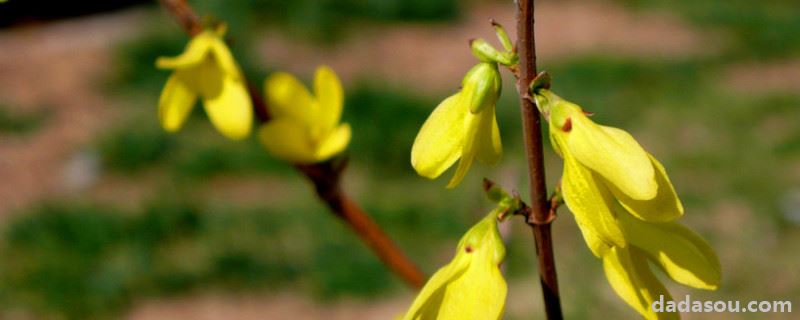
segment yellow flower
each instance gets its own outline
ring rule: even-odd
[[[564,159],[564,171],[561,184],[564,199],[580,227],[588,246],[596,256],[600,257],[612,246],[624,248],[627,242],[615,215],[615,206],[621,206],[631,214],[644,221],[663,222],[674,220],[683,215],[683,207],[662,165],[641,147],[631,135],[620,129],[598,125],[588,118],[584,111],[577,105],[562,99],[545,88],[536,93],[537,104],[548,117],[552,144],[557,153]]]
[[[199,97],[203,99],[205,110],[214,126],[226,137],[238,140],[248,136],[252,125],[252,107],[250,98],[240,70],[231,53],[222,39],[224,30],[207,30],[193,37],[182,54],[174,58],[160,57],[156,62],[157,68],[174,70],[163,89],[159,102],[159,120],[166,131],[173,132],[179,130]]]
[[[264,146],[274,156],[295,163],[313,163],[327,160],[346,149],[351,137],[351,127],[347,124],[339,124],[343,106],[343,92],[341,84],[335,73],[329,67],[321,66],[316,70],[314,82],[314,96],[292,75],[282,72],[274,73],[264,83],[272,120],[260,128],[259,135]]]
[[[501,90],[501,78],[496,63],[482,62],[472,68],[462,81],[462,90],[441,102],[425,122],[419,132],[412,147],[411,163],[419,175],[432,179],[438,177],[458,160],[460,161],[455,173],[447,187],[452,188],[458,185],[465,175],[475,158],[480,162],[489,165],[495,164],[502,155],[502,147],[495,112],[495,106]]]
[[[619,217],[630,244],[627,248],[616,247],[609,249],[602,258],[607,279],[617,294],[628,304],[647,319],[676,319],[680,317],[675,313],[655,313],[651,305],[663,295],[665,301],[673,299],[663,285],[654,275],[647,262],[651,261],[675,281],[687,286],[707,290],[715,290],[719,285],[721,274],[719,260],[711,247],[697,234],[675,222],[657,223],[644,222],[621,211]]]
[[[651,306],[653,302],[659,300],[660,296],[664,296],[664,300],[672,300],[671,296],[665,287],[655,276],[652,272],[643,253],[636,248],[624,248],[614,247],[607,252],[603,259],[604,270],[608,281],[614,290],[626,303],[632,307],[646,319],[679,319],[679,315],[675,313],[656,313]]]
[[[547,89],[539,88],[534,92],[537,105],[550,123],[549,135],[554,149],[565,161],[561,185],[562,194],[566,204],[573,213],[588,246],[594,255],[602,259],[606,276],[614,291],[628,304],[647,319],[678,319],[678,313],[656,313],[651,305],[663,295],[665,300],[671,300],[669,293],[653,273],[648,264],[649,259],[677,283],[696,288],[714,290],[719,284],[721,271],[718,258],[711,247],[698,235],[674,221],[683,215],[683,207],[661,163],[643,149],[630,134],[620,129],[598,125],[589,119],[586,114],[578,105],[564,100]]]
[[[418,295],[402,320],[494,320],[502,318],[507,291],[507,286],[499,268],[505,256],[505,248],[497,228],[497,216],[500,211],[496,209],[467,232],[460,241],[454,258],[450,263],[437,271],[429,280]]]

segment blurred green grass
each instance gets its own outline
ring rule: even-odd
[[[455,0],[298,0],[294,1],[272,0],[258,0],[254,1],[240,0],[230,1],[206,0],[196,2],[195,6],[201,12],[215,12],[215,17],[227,21],[238,21],[234,28],[243,31],[255,26],[261,27],[265,24],[282,28],[294,35],[313,41],[331,43],[353,32],[358,32],[358,24],[362,22],[380,22],[387,23],[405,21],[446,21],[456,19],[459,13],[459,3]]]
[[[197,204],[203,201],[181,202],[163,200],[151,202],[142,212],[131,213],[109,207],[77,203],[45,203],[5,228],[0,269],[0,303],[27,306],[45,315],[54,314],[72,319],[111,318],[138,299],[184,293],[203,288],[241,291],[267,287],[274,289],[289,285],[306,289],[323,300],[342,295],[374,296],[400,285],[361,242],[321,206],[313,205],[303,210],[271,208],[210,208]],[[414,256],[425,256],[434,253],[425,243],[437,243],[460,231],[468,222],[447,211],[410,207],[400,208],[369,206],[373,217],[389,229]]]

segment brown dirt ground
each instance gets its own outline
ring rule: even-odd
[[[45,108],[50,114],[43,128],[28,136],[0,136],[0,215],[4,215],[27,204],[34,202],[45,196],[63,191],[63,169],[68,158],[113,118],[114,106],[121,104],[101,94],[103,77],[110,68],[110,52],[116,42],[136,33],[134,27],[145,16],[139,10],[36,26],[29,26],[0,32],[0,98],[10,107],[21,109],[11,111],[29,111]]]
[[[278,33],[268,32],[259,48],[264,64],[300,74],[310,74],[317,64],[328,64],[347,81],[366,75],[377,75],[391,82],[431,92],[457,88],[461,77],[476,60],[468,51],[468,39],[482,37],[498,46],[488,19],[493,18],[507,27],[511,37],[515,38],[513,7],[493,3],[479,4],[468,12],[460,23],[452,25],[405,24],[360,26],[361,33],[335,45],[319,47],[292,40]],[[652,59],[678,58],[713,53],[710,49],[720,38],[692,28],[673,15],[662,13],[633,13],[618,4],[600,0],[586,1],[546,1],[537,6],[537,51],[540,65],[544,67],[551,62],[588,53],[603,53]]]
[[[722,76],[722,82],[728,89],[733,91],[738,94],[743,94],[747,95],[771,93],[776,92],[800,92],[800,59],[788,59],[788,60],[769,62],[770,63],[758,62],[752,62],[731,66]]]
[[[158,319],[193,319],[197,320],[230,319],[244,320],[255,319],[322,319],[337,320],[354,319],[377,320],[391,319],[402,314],[407,306],[408,301],[413,298],[410,295],[373,301],[358,301],[354,300],[325,304],[312,302],[302,295],[286,294],[258,294],[238,296],[215,294],[211,293],[169,300],[158,300],[143,303],[126,317],[131,320]]]

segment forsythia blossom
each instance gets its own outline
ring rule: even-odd
[[[473,55],[481,61],[470,69],[462,81],[462,87],[460,91],[441,102],[425,122],[419,132],[412,147],[411,162],[414,169],[422,176],[432,179],[436,178],[458,161],[458,166],[447,187],[452,188],[459,184],[475,159],[485,164],[494,165],[502,156],[502,146],[495,111],[496,103],[499,97],[502,86],[501,76],[498,69],[498,63],[509,67],[518,63],[518,57],[506,32],[499,24],[493,23],[497,36],[506,51],[499,51],[482,39],[470,40],[470,45]]]
[[[588,246],[594,255],[602,259],[607,279],[617,294],[647,319],[667,319],[679,317],[673,313],[655,313],[649,305],[661,295],[669,298],[669,293],[651,271],[647,261],[651,261],[676,282],[696,288],[715,290],[720,282],[720,267],[718,259],[712,248],[698,235],[674,221],[683,215],[683,207],[661,163],[643,149],[629,133],[617,128],[602,126],[594,123],[578,105],[565,100],[544,88],[533,90],[537,105],[550,123],[550,137],[554,150],[565,160],[561,186],[564,201],[573,213]]]
[[[260,129],[259,135],[264,146],[272,155],[294,163],[312,163],[324,161],[343,151],[347,146],[351,137],[351,129],[349,124],[339,124],[343,106],[343,89],[337,76],[329,67],[321,66],[316,71],[314,81],[314,96],[293,76],[287,73],[279,72],[272,75],[265,81],[265,89],[272,119]]]
[[[449,97],[439,104],[421,128],[413,144],[411,155],[412,166],[422,176],[433,179],[439,176],[459,159],[459,164],[453,177],[447,186],[451,188],[459,184],[466,174],[474,159],[489,165],[495,164],[502,155],[502,147],[495,112],[495,105],[501,89],[501,78],[496,63],[482,62],[472,68],[463,79],[461,91]]]
[[[646,221],[661,222],[675,220],[683,214],[683,208],[662,165],[642,148],[631,135],[620,129],[598,125],[592,121],[578,105],[562,99],[547,89],[536,92],[535,98],[550,122],[550,136],[554,149],[564,160],[564,169],[561,186],[565,202],[574,215],[592,252],[599,257],[612,246],[626,247],[625,237],[617,220],[615,209],[618,205],[638,218]]]
[[[243,139],[249,135],[252,123],[252,107],[250,98],[240,69],[223,40],[224,28],[216,30],[207,30],[193,37],[182,54],[174,58],[160,57],[156,62],[157,68],[174,70],[163,89],[159,102],[159,115],[160,121],[165,130],[172,132],[179,130],[199,97],[203,99],[205,110],[213,125],[225,136],[232,139]]]
[[[507,286],[499,268],[505,256],[505,248],[497,228],[499,208],[491,212],[481,221],[470,229],[459,242],[455,256],[450,263],[437,271],[429,280],[418,295],[402,320],[496,320],[502,318],[507,291]]]

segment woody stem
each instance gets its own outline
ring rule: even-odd
[[[523,125],[525,150],[528,166],[530,186],[531,208],[526,221],[531,228],[535,240],[539,274],[546,313],[548,319],[563,319],[560,302],[551,232],[551,225],[555,217],[554,211],[550,210],[551,203],[547,198],[547,191],[545,183],[543,148],[541,130],[541,115],[529,95],[529,86],[537,74],[536,65],[534,28],[534,0],[517,0],[518,7],[517,16],[517,48],[520,59],[517,86],[520,97],[521,114]]]
[[[374,220],[349,197],[341,188],[341,176],[345,166],[337,164],[331,161],[321,163],[306,165],[295,165],[295,168],[308,178],[314,185],[318,196],[331,210],[334,215],[346,222],[359,237],[381,260],[388,267],[411,287],[419,290],[425,282],[425,276],[420,270],[393,242]],[[184,0],[161,0],[161,4],[191,37],[203,31],[203,26],[199,17],[188,3]],[[267,123],[271,118],[265,101],[253,84],[247,83],[255,115],[259,123]]]

